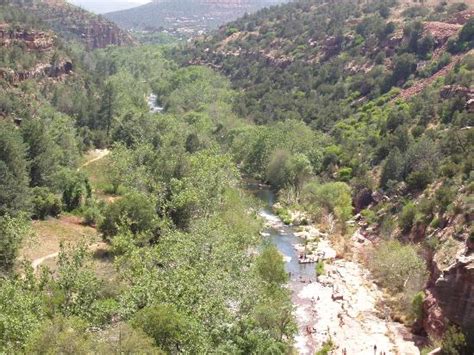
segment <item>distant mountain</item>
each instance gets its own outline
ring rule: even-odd
[[[142,30],[164,30],[178,36],[187,37],[204,32],[236,19],[246,13],[251,13],[265,7],[285,2],[285,0],[156,0],[148,4],[131,9],[109,13],[104,15],[109,19],[115,22],[125,29]]]
[[[146,0],[110,0],[106,1],[94,0],[67,0],[71,3],[94,13],[101,14],[109,12],[118,11],[128,9],[150,2]]]

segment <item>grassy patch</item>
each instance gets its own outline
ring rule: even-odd
[[[81,242],[92,243],[100,240],[98,233],[94,228],[82,225],[82,219],[76,216],[70,215],[64,215],[57,219],[50,219],[43,221],[33,221],[33,228],[35,236],[25,241],[20,252],[20,258],[30,260],[46,256],[53,253],[58,252],[60,243],[66,243],[77,244]]]

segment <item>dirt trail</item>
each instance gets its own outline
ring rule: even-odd
[[[80,166],[77,170],[78,171],[87,166],[97,161],[102,159],[107,156],[111,152],[107,149],[97,149],[91,152],[93,157]],[[32,260],[32,267],[34,272],[36,272],[42,263],[43,264],[45,261],[56,258],[59,254],[59,251],[49,254]],[[105,245],[102,241],[91,245],[88,247],[89,251],[94,251]]]
[[[57,258],[60,252],[56,252],[33,260],[32,263],[33,272],[36,273],[41,265],[46,261],[52,259]],[[88,250],[89,252],[93,252],[100,249],[104,248],[108,245],[104,242],[97,242],[99,243],[90,244],[92,245],[88,246]]]
[[[87,166],[97,161],[102,159],[107,156],[110,152],[110,150],[106,149],[97,149],[91,152],[93,153],[94,158],[91,159],[86,162],[80,166],[77,170],[78,171]]]

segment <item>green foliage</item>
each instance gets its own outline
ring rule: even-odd
[[[32,197],[33,212],[32,217],[37,219],[44,220],[48,216],[57,217],[61,213],[62,207],[61,199],[47,188],[39,187],[32,188],[33,199]]]
[[[399,181],[402,176],[404,166],[403,163],[402,157],[398,148],[396,148],[390,152],[385,162],[384,163],[382,172],[380,184],[385,187],[387,187],[390,181],[395,181],[395,182]]]
[[[35,290],[30,288],[22,282],[10,280],[3,280],[0,284],[0,352],[13,353],[21,351],[28,338],[38,329],[45,314],[43,302],[40,295]]]
[[[302,199],[306,204],[319,206],[325,209],[328,213],[332,213],[337,217],[340,222],[345,222],[352,216],[352,201],[350,188],[346,183],[340,182],[333,182],[322,184],[315,182],[311,182],[306,185],[303,190]]]
[[[442,353],[448,355],[462,355],[467,354],[466,342],[466,338],[462,331],[458,327],[451,325],[446,331],[444,335],[443,335],[441,347],[442,349]]]
[[[423,305],[425,296],[423,292],[418,292],[414,297],[412,301],[412,311],[413,317],[415,320],[419,320],[423,318]]]
[[[173,306],[164,304],[147,307],[137,312],[132,321],[133,326],[141,329],[150,337],[154,339],[155,345],[169,353],[179,352],[184,350],[188,335],[189,330],[189,326],[186,320]]]
[[[59,153],[58,148],[55,144],[51,136],[46,128],[45,123],[39,120],[29,120],[29,121],[22,123],[21,130],[24,140],[28,147],[27,151],[27,155],[30,165],[30,184],[33,186],[51,186],[53,175],[58,168],[59,164]]]
[[[336,346],[332,339],[330,337],[330,339],[324,342],[322,348],[315,353],[317,355],[329,355],[335,347]]]
[[[315,266],[315,271],[317,276],[321,276],[325,274],[325,266],[324,261],[318,261]]]
[[[116,354],[127,354],[138,353],[158,355],[164,355],[164,352],[154,346],[154,340],[148,336],[142,331],[139,329],[135,329],[125,324],[120,324],[117,330],[118,334],[116,334],[105,342],[99,342],[96,347],[98,353],[105,354],[113,353]]]
[[[399,225],[401,229],[405,232],[409,232],[413,226],[415,222],[417,215],[417,208],[413,203],[409,202],[403,208],[400,214],[399,219]]]
[[[25,216],[12,217],[8,215],[0,216],[0,273],[9,272],[14,265],[18,251],[24,238],[29,234],[29,226]]]
[[[99,227],[99,229],[107,239],[116,236],[120,229],[124,227],[130,230],[135,236],[148,233],[152,234],[147,237],[152,240],[156,232],[157,222],[157,217],[154,204],[151,200],[142,194],[134,193],[125,196],[117,201],[108,205],[104,213],[104,218]]]
[[[57,279],[53,280],[50,285],[52,295],[49,302],[50,312],[57,312],[67,317],[76,316],[86,320],[92,320],[95,316],[98,297],[101,283],[92,270],[86,268],[87,254],[86,248],[82,246],[74,250],[68,250],[62,247],[59,253],[57,265]]]
[[[284,263],[283,258],[276,247],[272,245],[267,245],[261,253],[257,261],[257,269],[260,276],[269,286],[279,286],[283,284],[288,280],[288,276],[284,268]]]
[[[424,259],[417,254],[417,249],[412,245],[402,245],[399,241],[383,241],[378,248],[374,251],[369,263],[373,273],[382,286],[394,291],[402,291],[409,286],[413,288],[418,293],[424,285],[427,275],[427,269]]]
[[[91,197],[91,188],[88,180],[82,173],[70,171],[65,171],[61,177],[58,177],[58,182],[59,188],[62,192],[62,199],[65,211],[72,211],[82,206],[86,199]]]
[[[89,354],[93,349],[91,337],[87,331],[87,324],[81,319],[76,317],[66,318],[60,316],[51,320],[48,320],[41,324],[29,340],[26,346],[26,352],[40,354],[52,354],[56,353],[67,354]]]
[[[0,124],[0,214],[11,213],[16,213],[22,210],[26,210],[29,206],[28,186],[29,182],[27,171],[26,148],[18,131],[12,125],[2,121]]]

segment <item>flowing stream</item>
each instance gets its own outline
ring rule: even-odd
[[[290,275],[289,287],[292,292],[292,302],[295,308],[295,316],[298,326],[298,333],[295,337],[295,347],[299,354],[313,354],[330,339],[334,344],[332,354],[363,354],[374,355],[397,354],[419,354],[419,349],[416,347],[409,329],[398,323],[391,320],[386,309],[379,309],[382,293],[372,281],[367,271],[356,262],[343,259],[329,260],[325,263],[325,276],[316,277],[315,264],[300,264],[298,246],[304,243],[303,239],[297,236],[297,230],[293,227],[285,225],[272,211],[275,196],[269,187],[254,183],[248,183],[246,188],[265,204],[259,214],[266,221],[266,226],[262,234],[271,240],[284,257],[286,270]],[[335,253],[329,240],[321,240],[317,246]]]
[[[151,113],[160,113],[162,112],[164,108],[160,106],[157,105],[157,95],[152,93],[147,98],[147,102],[149,109]]]

